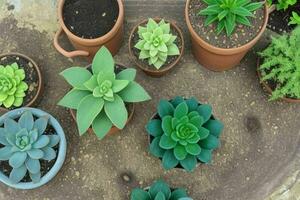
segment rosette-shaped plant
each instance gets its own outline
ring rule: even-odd
[[[23,102],[23,98],[25,97],[25,93],[28,89],[28,85],[23,81],[25,78],[25,73],[24,69],[19,69],[19,67],[17,63],[13,63],[13,64],[5,66],[0,65],[0,106],[4,105],[7,109],[13,106],[17,107],[21,106]]]
[[[180,55],[179,47],[174,43],[177,37],[170,33],[170,24],[162,20],[158,24],[152,19],[150,18],[147,23],[146,27],[139,26],[138,30],[138,34],[140,39],[138,43],[134,47],[140,50],[139,59],[148,59],[149,65],[154,65],[158,70],[164,65],[167,60],[168,56],[173,56]]]
[[[93,60],[92,64],[91,71],[85,68],[79,67],[72,67],[62,72],[61,74],[73,88],[59,103],[59,105],[69,108],[77,110],[77,123],[80,135],[82,135],[91,127],[100,140],[109,132],[113,125],[120,129],[123,129],[128,118],[128,113],[124,102],[129,102],[129,103],[145,101],[151,99],[147,92],[139,84],[134,81],[136,74],[136,70],[128,68],[115,75],[115,64],[112,56],[108,49],[103,46],[97,53]]]
[[[146,127],[147,131],[151,138],[150,151],[154,156],[162,159],[163,167],[168,170],[178,166],[182,167],[188,171],[192,171],[196,166],[198,160],[203,163],[210,163],[212,156],[212,151],[220,145],[219,137],[223,129],[223,124],[212,116],[212,109],[210,105],[200,104],[197,99],[193,98],[184,100],[182,97],[177,97],[170,101],[164,100],[160,100],[158,107],[158,114],[154,118],[150,120]]]
[[[60,139],[58,135],[46,135],[45,133],[48,123],[48,116],[39,117],[36,121],[30,111],[25,111],[21,116],[17,122],[11,118],[7,118],[4,122],[4,127],[0,128],[0,143],[4,146],[0,150],[0,160],[4,161],[8,160],[8,162],[12,169],[10,173],[9,178],[13,183],[18,183],[24,178],[28,171],[29,175],[33,182],[39,182],[41,175],[41,167],[40,160],[45,160],[50,161],[56,158],[56,153],[53,148],[59,143]]]
[[[185,189],[180,188],[173,190],[170,188],[168,184],[161,180],[159,180],[152,184],[149,188],[149,189],[144,190],[139,188],[134,189],[131,194],[131,200],[192,200],[192,199],[188,197]]]

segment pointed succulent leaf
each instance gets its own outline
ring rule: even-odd
[[[201,140],[202,140],[208,137],[210,133],[209,130],[203,127],[200,127],[198,131],[198,135],[199,135]]]
[[[90,94],[91,94],[91,92],[86,90],[73,89],[65,95],[59,102],[58,105],[73,109],[77,109],[79,105],[83,98]]]
[[[219,139],[212,135],[209,135],[208,137],[203,140],[202,139],[199,143],[202,148],[207,149],[217,149],[215,148],[219,147],[220,143]]]
[[[199,104],[198,100],[194,97],[191,98],[186,100],[186,101],[189,111],[190,114],[192,111],[196,111],[199,105]]]
[[[33,128],[36,129],[37,129],[39,137],[40,136],[41,136],[45,131],[47,127],[49,118],[48,116],[45,116],[41,117],[34,121],[34,123]]]
[[[202,116],[204,120],[204,123],[208,121],[210,118],[212,114],[212,108],[211,106],[207,104],[202,104],[204,105],[200,105],[197,110],[201,117]]]
[[[209,120],[205,125],[204,123],[204,127],[209,130],[210,134],[211,134],[218,138],[222,132],[222,131],[224,127],[223,123],[222,123],[218,120]]]
[[[161,138],[160,136],[155,138],[154,138],[150,145],[150,148],[149,149],[151,154],[156,157],[160,158],[163,157],[163,156],[165,152],[165,150],[160,147],[159,144]]]
[[[134,80],[136,76],[136,70],[132,68],[128,68],[128,69],[123,70],[117,74],[116,78],[122,80],[134,81]]]
[[[161,192],[162,192],[162,193],[165,197],[169,198],[171,194],[171,191],[169,187],[164,181],[160,180],[158,181],[157,181],[153,184],[152,185],[149,190],[149,193],[152,198],[155,198],[158,193]]]
[[[162,121],[158,119],[152,119],[151,122],[150,120],[146,126],[146,129],[148,133],[149,134],[155,137],[161,136],[163,133],[162,125]]]
[[[178,96],[176,97],[171,100],[171,104],[175,107],[177,107],[180,103],[184,102],[184,98],[180,96]]]
[[[125,125],[128,118],[128,113],[124,103],[121,97],[117,95],[115,95],[115,101],[111,102],[106,102],[104,106],[104,109],[106,114],[111,121],[117,128],[122,129],[123,129]]]
[[[6,133],[11,134],[15,136],[17,132],[18,133],[21,130],[19,124],[14,120],[10,118],[6,118],[8,119],[5,119],[4,124],[4,128]]]
[[[96,54],[93,60],[92,64],[92,68],[93,74],[98,74],[101,70],[101,72],[114,73],[114,69],[115,63],[112,55],[108,49],[104,46],[96,53]]]
[[[34,119],[32,113],[29,111],[25,111],[24,114],[22,114],[18,122],[18,123],[20,127],[21,128],[25,128],[28,132],[32,130],[34,125]]]
[[[106,115],[104,111],[102,111],[95,119],[92,124],[93,131],[94,131],[96,135],[99,139],[103,139],[108,133],[112,127],[112,123],[108,117]]]
[[[56,158],[56,153],[54,149],[49,147],[44,147],[42,150],[43,154],[42,159],[45,160],[50,161]]]
[[[131,194],[131,200],[151,200],[149,193],[139,188],[137,188],[133,190]]]
[[[0,148],[0,161],[9,160],[13,153],[12,151],[12,147],[10,146],[7,146]]]
[[[173,131],[172,124],[172,117],[170,116],[165,116],[164,118],[163,116],[162,123],[162,129],[165,134],[169,136],[171,135]]]
[[[113,83],[112,89],[114,93],[117,93],[124,89],[127,85],[128,87],[129,81],[127,80],[115,80]]]
[[[86,90],[86,88],[84,85],[84,83],[92,77],[92,75],[87,69],[80,67],[71,67],[73,68],[69,68],[60,73],[60,75],[62,75],[71,86],[77,89],[84,90]]]
[[[209,163],[211,161],[212,157],[212,150],[204,149],[202,148],[200,153],[201,154],[197,155],[198,160],[199,160],[204,163]]]
[[[36,159],[34,159],[28,158],[25,163],[26,166],[29,172],[33,174],[39,173],[41,169],[40,161]]]
[[[172,139],[171,137],[164,134],[163,134],[160,140],[159,146],[164,149],[172,149],[176,146],[177,142]]]
[[[119,92],[118,94],[122,99],[125,102],[140,102],[150,100],[151,98],[149,95],[142,86],[137,83],[133,81],[131,81],[126,88]]]
[[[194,170],[196,166],[197,162],[197,160],[195,156],[191,155],[187,155],[185,159],[180,161],[181,166],[186,170],[190,172]]]
[[[50,138],[46,135],[41,135],[35,143],[34,142],[32,147],[36,149],[39,149],[44,147],[48,145],[50,141]]]
[[[48,135],[48,136],[50,140],[48,145],[46,146],[51,147],[52,147],[56,146],[59,142],[60,141],[60,137],[57,135]]]
[[[166,198],[163,192],[158,192],[155,197],[154,200],[166,200]]]
[[[179,145],[175,146],[174,151],[174,155],[176,158],[177,159],[180,161],[185,159],[188,153],[186,152],[188,151],[186,151],[184,146],[177,144]]]
[[[175,167],[179,164],[179,162],[174,155],[173,150],[167,150],[164,154],[162,158],[162,162],[164,169],[169,170]]]
[[[180,119],[188,114],[188,107],[186,103],[187,102],[183,102],[179,104],[175,109],[174,113],[174,117],[177,117],[175,118]]]
[[[0,144],[5,145],[3,146],[9,145],[8,141],[7,140],[5,134],[6,136],[5,129],[4,128],[0,128]]]
[[[17,168],[13,168],[11,172],[10,173],[9,178],[13,183],[17,183],[21,181],[25,176],[27,171],[27,169],[25,165],[20,166],[22,167]]]
[[[200,146],[197,144],[189,144],[185,146],[186,151],[190,154],[192,155],[196,155],[195,156],[200,154],[201,150]]]
[[[174,108],[173,106],[169,101],[165,100],[160,100],[158,107],[158,113],[161,118],[163,118],[164,116],[171,115],[171,117],[174,113]]]
[[[13,153],[9,160],[9,165],[14,168],[18,168],[22,166],[24,163],[27,157],[27,153],[26,152],[22,152],[21,151]]]
[[[171,195],[170,200],[179,200],[181,198],[187,197],[187,195],[186,190],[180,188],[175,190],[174,190]]]
[[[29,175],[33,183],[38,183],[40,181],[41,177],[41,173],[39,172],[35,174],[29,173]]]
[[[30,158],[35,159],[40,159],[44,157],[44,152],[42,150],[38,149],[30,149],[32,150],[28,150],[27,153],[30,157]]]

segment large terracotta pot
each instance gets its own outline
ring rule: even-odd
[[[121,46],[123,40],[124,26],[124,7],[123,0],[117,0],[119,7],[119,15],[115,25],[108,33],[101,37],[93,39],[84,39],[75,35],[70,31],[68,29],[65,24],[63,20],[63,9],[65,0],[60,0],[58,4],[58,15],[60,27],[54,38],[54,45],[57,50],[63,55],[70,58],[72,57],[81,56],[87,57],[88,60],[92,60],[96,53],[102,46],[106,46],[114,56],[117,53]],[[58,39],[62,33],[65,33],[70,41],[77,50],[69,52],[64,49],[60,46]]]
[[[189,17],[189,5],[191,0],[187,0],[185,10],[185,15],[186,21],[189,31],[191,35],[192,45],[192,50],[193,54],[198,62],[205,67],[210,70],[215,71],[222,71],[230,69],[234,67],[239,64],[242,59],[246,54],[257,42],[261,37],[265,30],[267,25],[269,13],[269,9],[267,5],[265,5],[264,18],[264,23],[260,31],[255,38],[246,44],[240,47],[236,48],[231,48],[227,49],[223,48],[219,48],[212,45],[203,40],[195,31],[192,26]]]

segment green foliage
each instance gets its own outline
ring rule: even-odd
[[[3,161],[8,160],[12,170],[9,177],[12,182],[17,183],[21,181],[25,176],[28,172],[33,182],[39,182],[41,175],[41,171],[40,159],[50,161],[56,158],[56,153],[53,148],[58,144],[60,139],[58,135],[46,135],[44,134],[48,124],[49,116],[43,116],[35,120],[31,112],[26,110],[21,116],[17,123],[14,119],[7,118],[4,123],[4,127],[0,129],[0,142],[4,147],[0,149],[0,160]]]
[[[201,11],[200,10],[199,15],[207,16],[205,23],[205,27],[217,21],[216,33],[219,34],[225,29],[228,37],[232,34],[237,24],[242,24],[248,26],[252,26],[248,18],[249,17],[254,17],[254,12],[262,6],[265,2],[254,2],[250,0],[201,0],[209,6]]]
[[[92,62],[92,69],[91,73],[88,69],[79,67],[73,67],[65,70],[61,74],[73,88],[70,92],[66,94],[59,104],[60,105],[68,108],[77,110],[77,123],[80,135],[83,135],[88,129],[91,126],[99,139],[102,139],[109,131],[114,124],[118,129],[123,129],[128,118],[128,113],[124,102],[139,102],[151,99],[147,92],[137,83],[134,81],[136,74],[136,70],[128,68],[115,75],[115,64],[112,56],[108,49],[103,46],[97,53]]]
[[[300,39],[300,27],[298,27],[289,35],[284,35],[277,38],[272,38],[272,41],[268,48],[259,54],[262,58],[263,62],[259,69],[262,75],[262,81],[271,81],[276,83],[276,87],[272,94],[270,100],[274,100],[286,97],[300,99],[300,53],[299,49]]]
[[[276,9],[279,10],[285,10],[289,7],[296,4],[297,2],[297,0],[267,0],[267,3],[270,5],[274,4],[276,5]]]
[[[148,123],[146,127],[148,133],[153,139],[150,145],[150,152],[155,156],[162,159],[163,167],[168,170],[180,165],[188,171],[193,171],[197,163],[197,158],[200,162],[207,163],[211,162],[212,151],[220,145],[219,137],[223,129],[223,125],[220,121],[216,120],[212,117],[212,109],[210,105],[200,104],[197,99],[193,98],[185,100],[181,97],[177,97],[170,101],[160,100],[158,107],[158,117],[151,119]]]
[[[19,67],[17,63],[13,63],[13,64],[5,66],[0,65],[0,106],[4,104],[4,107],[9,108],[13,106],[17,107],[21,106],[23,102],[23,98],[25,97],[25,93],[28,89],[28,85],[23,81],[25,78],[25,73],[24,69],[19,69]]]
[[[134,47],[140,50],[139,59],[148,59],[149,65],[154,65],[158,69],[164,65],[167,60],[168,56],[180,55],[179,49],[175,43],[174,43],[177,37],[170,33],[170,24],[162,20],[158,24],[152,19],[150,18],[147,23],[146,27],[139,26],[138,31],[139,39],[138,43]]]
[[[131,200],[192,200],[192,199],[188,197],[186,192],[185,190],[180,188],[173,190],[170,188],[168,184],[161,180],[159,180],[152,184],[149,189],[144,190],[139,188],[134,189],[131,194]]]
[[[292,12],[292,17],[291,15],[289,25],[293,25],[292,24],[296,25],[300,25],[300,15],[299,17],[298,13],[294,12]]]

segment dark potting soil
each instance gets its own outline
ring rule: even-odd
[[[41,170],[41,177],[42,177],[48,173],[54,165],[57,159],[59,146],[59,144],[52,148],[55,150],[57,156],[56,157],[56,158],[50,161],[42,160],[40,160]],[[10,166],[8,161],[0,161],[0,171],[5,175],[6,175],[8,178],[11,171],[12,171],[12,167]],[[53,135],[57,134],[54,128],[50,125],[48,125],[44,134],[45,135]],[[25,176],[21,181],[22,182],[32,182],[32,181],[29,175],[29,174],[28,170]],[[4,147],[1,143],[0,145],[0,148]],[[18,120],[17,118],[16,121]],[[36,117],[35,119],[37,119]]]
[[[273,11],[269,16],[268,26],[267,27],[272,30],[280,34],[287,33],[285,32],[290,32],[297,26],[295,25],[288,25],[291,15],[292,17],[292,12],[294,11],[299,13],[300,11],[300,1],[295,4],[296,5],[290,6],[286,11],[282,10],[276,11],[278,10]]]
[[[140,39],[138,33],[137,34],[138,29],[136,29],[130,42],[131,42],[131,50],[133,53],[137,62],[144,68],[150,70],[160,71],[163,70],[168,67],[176,61],[180,55],[174,56],[168,56],[166,63],[159,69],[156,69],[154,65],[149,65],[148,60],[149,59],[142,59],[144,60],[139,59],[140,50],[134,47],[138,42]],[[171,24],[171,34],[177,37],[177,38],[175,41],[175,43],[179,49],[180,53],[182,50],[183,46],[183,42],[179,32],[178,32],[176,28],[174,28]],[[146,23],[142,24],[139,26],[146,26]]]
[[[23,81],[27,83],[28,87],[28,89],[25,93],[26,95],[23,100],[23,104],[19,107],[22,107],[28,104],[37,94],[39,86],[39,78],[38,73],[35,68],[33,64],[33,63],[22,57],[16,56],[18,55],[12,55],[14,56],[9,56],[1,57],[0,60],[0,65],[2,65],[4,66],[12,64],[16,62],[18,65],[20,69],[24,69],[25,73],[25,78]],[[16,107],[12,106],[9,110],[12,110],[16,108]]]
[[[66,0],[64,5],[63,12],[63,19],[66,26],[72,33],[79,37],[87,39],[92,39],[97,38],[103,36],[109,32],[114,26],[117,20],[119,13],[119,8],[117,0]]]
[[[253,18],[250,17],[248,18],[252,26],[246,26],[241,24],[237,25],[232,35],[228,37],[224,29],[218,36],[215,32],[217,23],[214,23],[208,26],[203,26],[207,16],[201,16],[197,14],[208,6],[203,1],[197,0],[191,0],[189,7],[189,16],[192,26],[195,31],[203,40],[212,45],[216,47],[223,48],[236,48],[242,46],[246,44],[256,37],[262,28],[265,19],[264,12],[264,6],[254,12],[255,17]],[[257,0],[255,1],[259,2],[262,0]]]

